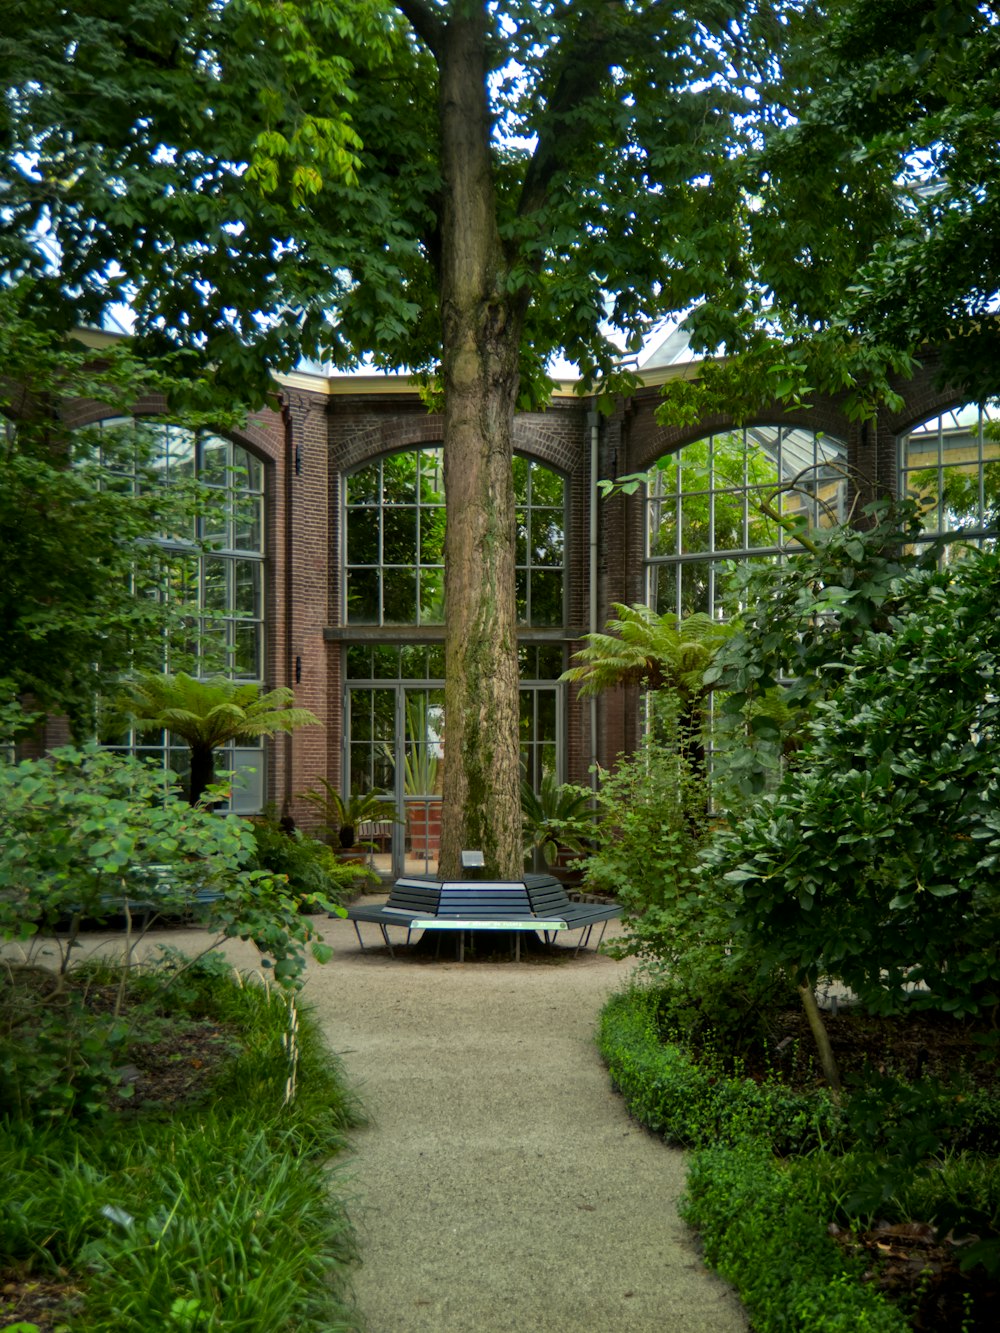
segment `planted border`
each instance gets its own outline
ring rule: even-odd
[[[720,1061],[696,1060],[680,1045],[663,1043],[657,1020],[655,991],[636,987],[611,997],[600,1015],[598,1047],[632,1116],[673,1144],[694,1148],[681,1215],[700,1232],[707,1262],[735,1285],[759,1333],[801,1329],[810,1333],[907,1333],[909,1323],[880,1293],[859,1283],[859,1274],[825,1231],[832,1210],[817,1183],[805,1184],[776,1159],[775,1152],[802,1152],[838,1140],[843,1132],[837,1106],[821,1095],[802,1096],[789,1089],[724,1074]]]

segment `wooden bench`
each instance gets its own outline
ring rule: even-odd
[[[377,924],[390,954],[394,956],[389,926],[405,927],[407,944],[414,930],[458,931],[458,957],[464,959],[465,932],[476,930],[509,931],[515,935],[515,958],[520,959],[520,934],[526,930],[541,933],[548,943],[551,934],[567,930],[581,929],[575,952],[589,942],[594,924],[605,923],[621,915],[618,905],[572,903],[561,884],[551,876],[527,876],[522,881],[446,881],[424,876],[405,877],[395,882],[384,905],[355,905],[348,908],[347,917],[353,923],[361,949],[365,950],[359,922]]]

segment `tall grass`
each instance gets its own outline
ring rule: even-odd
[[[330,1165],[360,1113],[308,1012],[300,1014],[294,1043],[297,1068],[294,1098],[289,1101],[289,1007],[287,999],[257,986],[205,975],[185,978],[172,1002],[238,1025],[242,1050],[205,1105],[166,1112],[109,1117],[93,1126],[63,1123],[40,1128],[10,1123],[0,1125],[0,1171],[5,1195],[0,1212],[0,1263],[40,1274],[68,1273],[83,1291],[82,1308],[66,1313],[65,1328],[96,1333],[148,1333],[152,1328],[192,1333],[316,1333],[359,1328],[346,1294],[355,1245],[338,1170]]]

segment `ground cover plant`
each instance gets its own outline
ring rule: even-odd
[[[0,1160],[6,1192],[0,1222],[0,1326],[106,1333],[116,1330],[349,1329],[358,1327],[345,1301],[345,1275],[354,1250],[351,1231],[328,1167],[359,1112],[307,1011],[301,1013],[286,991],[236,976],[216,954],[195,963],[167,954],[155,968],[129,971],[125,1007],[119,1005],[122,973],[104,964],[73,969],[60,983],[94,1013],[119,1006],[127,1032],[118,1078],[97,1104],[37,1114],[38,1099],[28,1099],[31,1116],[8,1112],[0,1122]],[[53,984],[52,973],[8,968],[8,977],[17,979],[22,1011],[30,996],[45,1004]]]

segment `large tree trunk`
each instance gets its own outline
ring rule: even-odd
[[[214,781],[214,749],[210,746],[193,743],[190,747],[190,772],[188,788],[188,800],[192,806],[196,805],[209,785]]]
[[[446,668],[443,816],[440,874],[458,875],[461,849],[482,850],[488,874],[512,879],[522,873],[515,589],[515,534],[512,477],[512,428],[517,392],[521,314],[505,285],[505,261],[498,233],[489,144],[490,130],[485,79],[485,7],[469,5],[465,17],[449,18],[440,53],[442,164],[444,180],[441,288],[444,407],[444,474],[447,515],[445,556]]]

